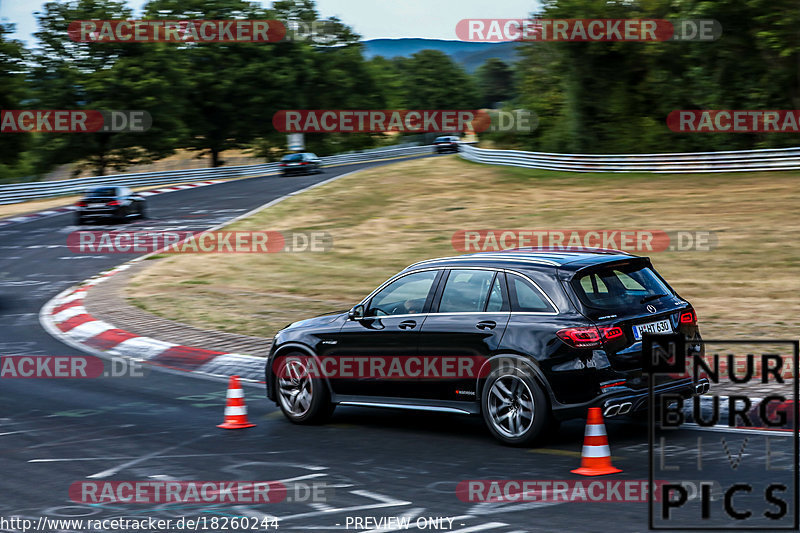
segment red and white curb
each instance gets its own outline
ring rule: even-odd
[[[144,364],[149,364],[175,371],[190,372],[212,377],[227,378],[233,375],[252,382],[263,382],[265,358],[211,350],[166,342],[128,332],[91,315],[84,306],[84,300],[87,290],[105,281],[111,276],[133,266],[131,261],[92,278],[80,286],[67,289],[48,302],[40,311],[40,322],[50,334],[77,349],[107,358],[116,356],[130,358]]]
[[[87,289],[107,280],[111,276],[129,268],[134,264],[160,252],[156,250],[92,277],[81,284],[62,291],[43,306],[39,314],[39,321],[46,331],[59,340],[81,351],[102,357],[127,357],[139,362],[150,364],[162,370],[184,372],[201,377],[224,379],[236,374],[246,383],[263,383],[266,358],[242,354],[222,352],[171,343],[131,333],[90,315],[83,304]],[[213,227],[207,231],[213,231],[253,215],[286,199],[358,172],[352,171],[323,181],[273,200],[248,212]]]
[[[77,208],[73,205],[58,208],[46,210],[39,212],[7,218],[0,220],[0,227],[7,225],[28,222],[39,219],[62,214],[73,211]],[[142,196],[150,196],[192,188],[211,185],[224,182],[226,180],[205,180],[196,182],[137,192]]]

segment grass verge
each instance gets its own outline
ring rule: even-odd
[[[797,209],[800,198],[797,173],[780,172],[691,175],[620,174],[579,174],[481,165],[448,156],[404,162],[363,171],[287,200],[226,228],[233,230],[326,230],[333,238],[333,250],[323,253],[267,254],[210,254],[173,256],[157,261],[134,278],[127,291],[131,302],[149,312],[196,326],[252,335],[269,336],[292,320],[348,308],[384,280],[413,261],[457,253],[450,244],[453,232],[464,229],[499,228],[532,229],[626,229],[716,231],[720,244],[711,252],[667,252],[651,254],[656,267],[681,294],[695,304],[706,338],[757,337],[797,338],[794,319],[800,312],[800,276],[796,275],[800,252],[793,241],[800,227]]]

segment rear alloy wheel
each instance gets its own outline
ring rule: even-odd
[[[482,394],[482,408],[483,416],[488,428],[497,439],[506,444],[518,446],[531,445],[544,436],[545,429],[551,426],[550,421],[552,417],[547,399],[543,390],[525,369],[515,367],[497,369],[488,376]]]
[[[330,395],[327,387],[323,380],[309,375],[307,363],[309,356],[302,354],[289,354],[278,361],[275,366],[276,370],[275,382],[277,389],[278,402],[283,413],[291,422],[299,424],[312,424],[322,422],[329,417],[335,407],[330,401]]]

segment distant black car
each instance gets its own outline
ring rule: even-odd
[[[455,136],[442,136],[435,139],[434,144],[434,149],[436,153],[457,152],[459,151],[459,137]]]
[[[585,416],[589,407],[600,407],[605,417],[646,412],[648,396],[647,375],[643,374],[642,333],[684,333],[690,349],[702,356],[703,350],[695,312],[653,268],[649,259],[620,252],[526,250],[510,252],[489,252],[425,261],[411,265],[376,289],[350,311],[295,322],[276,334],[266,366],[267,394],[293,423],[310,423],[324,419],[336,405],[387,407],[481,415],[493,435],[505,444],[528,444],[557,428],[557,421]],[[426,379],[408,371],[397,375],[363,372],[395,358],[401,366],[414,359],[434,362],[434,357],[458,359],[458,365],[480,365],[480,370],[471,374],[429,374],[438,379]],[[662,375],[655,381],[655,394],[673,393],[688,398],[708,391],[708,379]],[[332,370],[349,369],[332,376],[312,368]]]
[[[289,154],[283,157],[280,163],[281,170],[283,175],[298,174],[307,174],[321,171],[321,161],[314,153],[296,153],[294,154]]]
[[[106,218],[116,222],[121,222],[130,218],[144,218],[146,214],[146,203],[145,198],[137,194],[127,187],[113,186],[97,186],[87,190],[83,198],[76,203],[75,222],[79,225],[90,219]]]

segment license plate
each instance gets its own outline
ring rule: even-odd
[[[90,208],[96,208],[103,207],[106,205],[102,203],[91,203],[87,205]]]
[[[645,324],[633,325],[633,332],[635,340],[641,340],[643,333],[662,334],[672,333],[672,326],[669,319],[668,319],[658,321]]]

